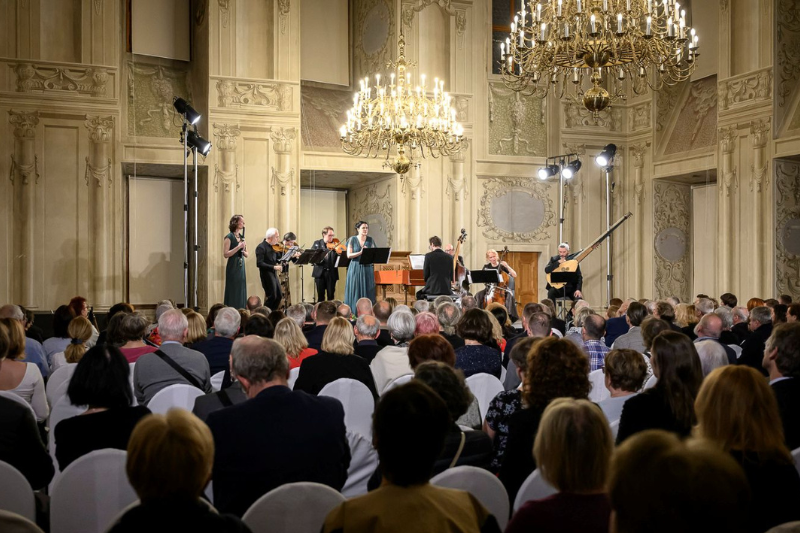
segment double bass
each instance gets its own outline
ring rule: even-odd
[[[453,263],[454,263],[453,270],[452,290],[457,293],[461,293],[463,287],[463,283],[466,278],[466,267],[459,261],[460,249],[467,236],[466,230],[462,227],[461,233],[457,240],[457,244],[454,252]]]
[[[508,247],[506,245],[503,250],[500,252],[498,260],[498,273],[502,280],[496,284],[487,284],[484,301],[486,307],[490,304],[495,302],[505,306],[506,302],[507,294],[511,292],[509,288],[509,275],[500,269],[500,265],[504,260],[509,251]]]

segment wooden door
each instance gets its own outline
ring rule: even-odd
[[[510,250],[506,258],[506,262],[517,272],[517,277],[515,281],[515,296],[518,307],[517,312],[521,314],[522,308],[525,304],[538,301],[539,252],[516,252]]]

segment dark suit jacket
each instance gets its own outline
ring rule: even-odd
[[[762,366],[765,344],[772,331],[772,324],[765,324],[760,326],[752,332],[750,337],[742,344],[742,352],[736,363],[736,364],[749,366],[759,371],[766,376],[767,372]]]
[[[331,251],[325,256],[322,262],[314,265],[312,272],[312,277],[317,278],[321,277],[325,271],[329,271],[332,279],[337,280],[339,279],[338,269],[335,265],[338,256],[335,252]],[[327,249],[327,246],[322,238],[313,243],[312,249]]]
[[[730,329],[736,336],[738,340],[738,344],[740,345],[746,340],[750,337],[751,333],[748,328],[748,324],[745,322],[741,322],[735,325]]]
[[[224,394],[232,405],[237,405],[247,400],[247,398],[239,383],[235,382],[232,386],[215,393],[207,394],[196,398],[192,413],[205,422],[211,413],[221,410],[229,406],[222,402],[222,397]]]
[[[449,295],[453,293],[451,287],[453,275],[453,257],[440,249],[436,249],[426,254],[423,269],[423,275],[426,283],[423,291],[428,295]]]
[[[700,338],[696,338],[693,342],[696,343],[702,340],[710,340],[718,343],[722,346],[725,351],[729,364],[736,364],[737,357],[735,351],[731,348],[717,339],[709,337],[704,337]]]
[[[723,330],[720,335],[719,340],[722,344],[727,345],[739,345],[738,337],[731,331],[727,330]]]
[[[609,348],[618,337],[628,332],[629,328],[625,316],[608,319],[606,323],[605,343]]]
[[[532,452],[535,438],[544,409],[527,408],[518,410],[508,418],[508,437],[500,471],[498,477],[505,487],[509,496],[509,501],[514,501],[517,493],[525,479],[536,469],[536,462]]]
[[[52,460],[45,447],[39,434],[36,422],[29,408],[12,400],[0,396],[0,459],[20,471],[35,491],[49,484],[55,472]]]
[[[273,250],[271,245],[264,239],[256,248],[256,256],[257,266],[260,272],[260,276],[263,286],[265,283],[265,278],[268,276],[277,276],[277,272],[274,270],[274,266],[278,264],[279,254]]]
[[[233,340],[225,337],[215,336],[210,339],[196,343],[191,348],[204,354],[209,362],[210,372],[212,376],[219,372],[224,372],[230,368],[229,359],[230,353],[232,348]]]
[[[452,346],[454,350],[455,350],[465,345],[464,339],[460,337],[456,334],[450,335],[440,332],[440,333]]]
[[[317,355],[304,359],[301,364],[299,374],[294,386],[294,391],[303,391],[317,396],[324,386],[338,379],[345,378],[353,379],[361,382],[368,387],[374,398],[378,398],[375,382],[368,362],[356,355],[344,355],[325,352],[320,351]]]
[[[394,342],[391,337],[389,330],[382,327],[380,330],[379,336],[376,340],[379,346],[385,347],[386,346],[394,346]]]
[[[308,347],[315,349],[319,351],[321,349],[321,345],[324,334],[327,327],[327,324],[322,325],[318,325],[304,334],[307,340],[309,345]]]
[[[627,400],[624,405],[621,414],[617,438],[617,444],[621,443],[630,436],[639,432],[650,429],[661,429],[673,432],[682,437],[688,437],[691,431],[691,426],[684,426],[676,419],[665,399],[663,391],[657,385],[652,388]]]
[[[215,453],[213,472],[214,506],[221,512],[241,516],[260,497],[276,487],[289,483],[303,481],[322,483],[340,491],[346,481],[351,457],[345,429],[343,407],[338,400],[325,397],[316,397],[281,386],[273,386],[262,391],[255,397],[243,403],[210,414],[207,423],[214,437]]]
[[[357,342],[354,348],[355,350],[355,354],[363,358],[368,363],[372,362],[379,350],[383,349],[383,346],[378,345],[376,341],[372,340],[364,340],[366,341]]]
[[[573,285],[571,284],[566,287],[567,289],[566,293],[569,298],[572,298],[572,294],[576,290],[582,290],[582,282],[583,280],[581,271],[580,266],[578,266],[575,273],[577,274],[577,283]],[[548,263],[545,268],[545,273],[548,274],[552,273],[559,265],[560,256],[556,255],[556,256],[551,257]],[[551,288],[549,282],[545,288]]]
[[[694,329],[697,324],[691,324],[687,326],[682,328],[681,327],[681,332],[686,335],[693,341],[697,339],[697,335],[694,333]]]
[[[796,378],[791,378],[778,381],[771,386],[776,397],[783,425],[785,438],[787,445],[790,450],[800,448],[800,379]]]

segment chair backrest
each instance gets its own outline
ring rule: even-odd
[[[65,383],[69,382],[78,364],[72,363],[59,368],[49,376],[46,386],[46,396],[50,405],[53,406],[57,403],[60,398],[57,394],[61,392],[60,387]],[[66,388],[62,390],[66,393]]]
[[[464,490],[470,493],[486,507],[496,519],[501,530],[505,530],[509,517],[509,510],[510,506],[507,491],[498,478],[486,470],[472,466],[463,465],[448,469],[431,479],[431,484],[443,487]]]
[[[335,490],[323,484],[307,482],[285,484],[271,491],[257,500],[241,518],[253,533],[319,533],[329,512],[345,501],[345,497]]]
[[[0,461],[0,493],[0,510],[8,511],[19,515],[32,521],[35,521],[35,503],[33,490],[24,475],[11,465],[5,462]]]
[[[728,347],[734,350],[737,360],[741,355],[743,350],[741,346],[734,344],[729,344]]]
[[[37,419],[36,414],[31,404],[29,403],[23,398],[17,394],[10,391],[0,391],[0,396],[12,400],[25,406],[30,410],[33,415],[35,420]]]
[[[505,379],[507,375],[507,369],[504,365],[502,368],[501,366],[501,374],[500,379],[501,383],[505,383]]]
[[[388,391],[398,386],[405,384],[409,382],[413,379],[414,375],[412,373],[404,374],[392,380],[381,392],[381,394],[385,394]]]
[[[137,497],[127,478],[125,467],[127,454],[124,450],[104,449],[92,452],[71,463],[55,481],[51,494],[51,533],[70,533],[79,531],[83,533],[102,533],[123,508],[136,501]]]
[[[798,472],[800,475],[800,448],[797,448],[791,452],[794,459],[795,465]]]
[[[191,412],[194,406],[195,400],[198,396],[204,395],[204,392],[196,387],[184,384],[175,384],[167,387],[156,393],[147,405],[152,413],[165,414],[172,408],[181,408]]]
[[[370,391],[363,383],[349,378],[342,378],[329,383],[319,392],[319,396],[326,396],[335,398],[341,402],[345,413],[345,425],[347,430],[371,438],[372,416],[374,409],[374,400]]]
[[[596,403],[604,400],[610,397],[610,393],[605,386],[605,375],[602,369],[598,369],[589,373],[589,380],[592,385],[592,388],[589,394],[589,400]]]
[[[620,421],[618,418],[617,420],[610,422],[610,429],[614,440],[616,441],[616,440],[618,433]]]
[[[347,480],[341,491],[345,497],[350,498],[368,493],[367,485],[370,478],[375,471],[379,462],[377,452],[373,447],[370,439],[357,433],[347,431],[347,437],[351,454],[351,459],[349,467]]]
[[[129,382],[131,389],[133,397],[133,406],[138,405],[138,401],[136,398],[135,393],[134,376],[135,362],[133,363],[129,363]]]
[[[16,513],[0,510],[0,531],[18,533],[44,533],[34,522]]]
[[[528,476],[521,486],[514,501],[513,510],[515,513],[526,501],[542,499],[559,492],[541,477],[540,471],[537,469]]]
[[[478,373],[466,378],[466,383],[472,393],[478,401],[480,411],[481,421],[484,419],[488,410],[490,403],[498,393],[503,392],[504,388],[502,382],[494,376],[486,373]]]
[[[289,388],[293,389],[295,383],[299,375],[300,367],[296,367],[296,368],[291,369],[289,375],[288,384]]]
[[[643,390],[646,390],[651,388],[655,386],[657,379],[655,375],[652,375],[647,381],[644,385]]]
[[[48,449],[51,456],[56,473],[56,477],[60,471],[56,457],[55,428],[59,422],[65,419],[77,416],[86,411],[87,406],[75,406],[71,404],[68,397],[64,396],[56,403],[51,410],[48,424],[49,428],[48,437]],[[50,487],[52,488],[56,478],[54,478],[51,482]]]
[[[210,379],[210,383],[214,392],[218,392],[221,389],[224,377],[225,371],[221,371],[214,374]]]

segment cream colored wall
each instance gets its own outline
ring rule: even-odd
[[[718,241],[716,232],[708,228],[715,228],[718,217],[717,204],[718,188],[716,184],[692,187],[692,206],[693,286],[691,294],[695,295],[701,293],[715,296],[724,293],[718,288],[717,267],[717,245]]]
[[[350,84],[350,67],[349,0],[304,0],[301,4],[301,26],[303,30],[301,41],[301,79],[346,86]]]

